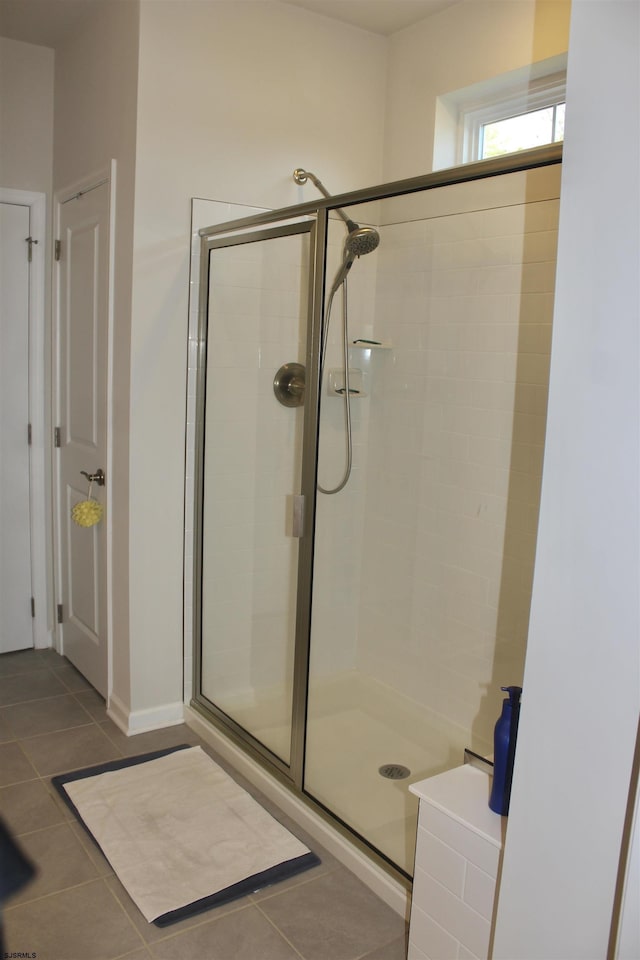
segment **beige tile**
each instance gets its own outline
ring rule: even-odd
[[[11,901],[12,905],[28,902],[93,880],[97,877],[97,871],[73,833],[69,824],[63,823],[20,837],[20,845],[24,853],[34,865],[37,871],[35,879],[18,893]]]
[[[114,871],[101,849],[87,830],[76,818],[69,824],[74,835],[95,867],[98,876],[103,877],[113,876]]]
[[[6,711],[11,708],[2,707],[4,708],[0,708],[0,742],[7,742],[15,739],[13,732],[6,718]]]
[[[299,960],[299,956],[285,939],[265,918],[256,907],[249,906],[152,945],[151,952],[157,960],[221,960]]]
[[[69,692],[76,692],[95,689],[91,685],[68,661],[63,658],[62,664],[54,669],[55,675],[64,685]]]
[[[39,670],[38,671],[0,678],[0,706],[2,706],[57,696],[68,692],[64,686],[51,670]]]
[[[98,764],[120,757],[120,752],[104,734],[98,725],[92,724],[84,727],[39,736],[23,741],[24,750],[41,776],[48,776]]]
[[[339,870],[259,903],[260,908],[303,956],[308,960],[353,960],[404,935],[405,927],[403,919],[346,870]]]
[[[23,738],[45,733],[77,727],[91,723],[92,719],[88,712],[80,705],[72,694],[47,699],[18,704],[4,708],[4,715],[5,719],[17,738]]]
[[[20,673],[29,672],[33,667],[33,658],[31,649],[26,651],[20,651],[5,653],[0,656],[0,677],[12,676]]]
[[[62,798],[49,779],[48,778],[41,781],[46,787],[47,791],[60,814],[63,820],[77,821],[74,813]]]
[[[291,889],[305,884],[314,880],[318,877],[329,873],[332,868],[322,862],[317,866],[312,868],[295,876],[256,890],[250,896],[253,903],[260,903],[270,898],[281,894]]]
[[[101,726],[105,734],[125,756],[135,756],[184,744],[198,745],[201,741],[186,725],[181,724],[128,737],[111,721],[109,720]]]
[[[55,802],[46,785],[39,779],[0,788],[0,813],[12,831],[16,835],[51,826],[61,822],[65,819],[62,810]]]
[[[230,912],[236,911],[249,904],[249,898],[242,898],[227,904],[223,904],[203,913],[187,918],[169,926],[162,928],[148,922],[129,895],[115,874],[107,879],[107,885],[125,911],[138,932],[147,944],[151,944],[165,938],[218,918]]]
[[[0,655],[0,677],[4,677],[27,673],[57,665],[64,661],[54,650],[35,650],[31,649]]]
[[[104,698],[100,696],[96,690],[91,689],[76,692],[74,695],[76,699],[87,712],[91,715],[94,720],[101,723],[107,721],[106,706]]]
[[[407,938],[403,936],[367,954],[361,960],[406,960],[407,954]]]
[[[0,786],[4,786],[24,781],[35,779],[37,775],[36,771],[16,742],[0,744]]]
[[[11,952],[36,953],[39,960],[112,960],[137,950],[143,946],[138,935],[102,880],[98,880],[29,903],[7,908],[4,914],[6,941],[6,949]]]
[[[256,798],[266,810],[298,839],[307,846],[309,850],[320,859],[320,863],[291,878],[254,891],[250,896],[255,903],[283,892],[293,887],[309,882],[320,876],[325,875],[342,868],[339,861],[296,823],[266,798],[259,795]]]
[[[61,655],[53,648],[41,649],[32,651],[34,658],[40,669],[45,666],[51,669],[53,669],[67,662],[65,657]]]

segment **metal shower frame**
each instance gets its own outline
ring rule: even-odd
[[[278,209],[206,227],[200,230],[199,322],[196,415],[193,620],[194,662],[192,709],[220,728],[253,757],[268,765],[273,773],[316,809],[329,814],[331,821],[396,874],[407,875],[304,789],[304,768],[311,620],[320,392],[319,361],[326,278],[326,243],[329,213],[335,211],[344,218],[342,209],[365,203],[556,165],[562,162],[562,144],[551,145],[506,156],[467,164],[415,177]],[[201,641],[203,477],[205,426],[205,393],[210,251],[220,247],[297,234],[310,233],[310,270],[308,300],[308,325],[303,435],[301,492],[305,503],[304,532],[299,542],[290,761],[288,765],[201,693]]]

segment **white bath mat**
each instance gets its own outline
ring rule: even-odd
[[[198,747],[183,747],[118,761],[52,778],[55,786],[97,842],[126,889],[147,920],[163,926],[292,875],[320,862],[317,857],[264,809]]]

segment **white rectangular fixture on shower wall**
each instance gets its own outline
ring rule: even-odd
[[[347,390],[344,371],[341,367],[337,369],[330,369],[327,373],[327,393],[329,396],[344,397]],[[363,398],[368,395],[366,387],[366,375],[361,369],[349,367],[349,393],[352,399]]]

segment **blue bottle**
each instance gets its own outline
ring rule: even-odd
[[[503,700],[502,712],[495,726],[494,735],[494,765],[493,782],[489,802],[490,809],[501,815],[507,815],[509,810],[515,751],[522,688],[517,686],[501,687],[501,690],[508,693],[508,697]]]

